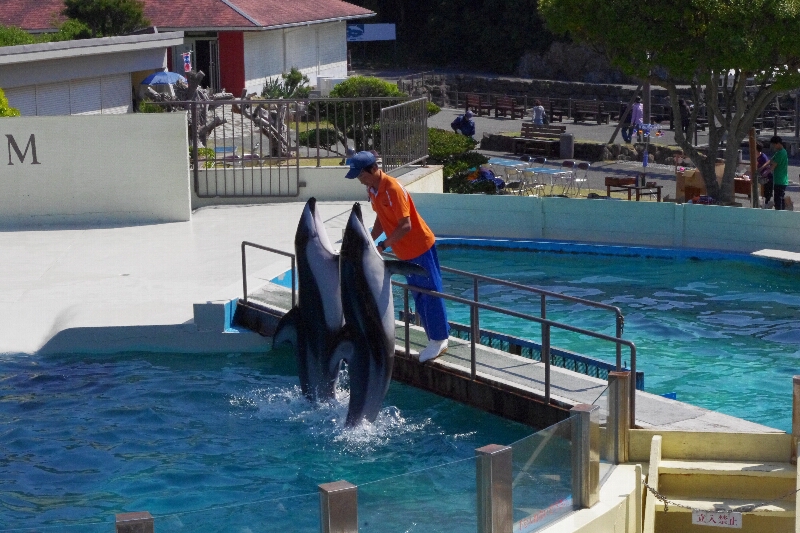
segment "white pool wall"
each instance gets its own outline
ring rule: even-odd
[[[505,239],[542,239],[657,247],[704,249],[748,253],[766,248],[798,252],[800,248],[800,212],[671,203],[482,195],[435,194],[416,192],[413,197],[418,209],[428,224],[437,235]]]

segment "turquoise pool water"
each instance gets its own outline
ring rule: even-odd
[[[155,516],[157,532],[316,532],[320,529],[317,484],[344,479],[359,486],[360,524],[362,531],[403,531],[423,523],[425,531],[475,532],[475,449],[488,443],[509,444],[533,433],[531,429],[394,382],[376,424],[350,429],[344,427],[348,398],[343,390],[332,404],[314,407],[300,395],[293,355],[282,351],[259,355],[206,356],[137,354],[121,356],[0,356],[0,531],[94,533],[113,531],[114,513],[147,510]],[[569,494],[568,449],[562,442],[558,460],[547,458],[544,482],[533,477],[526,508],[546,507]]]
[[[676,392],[678,400],[711,409],[787,431],[791,430],[792,375],[800,373],[800,267],[744,257],[724,259],[714,254],[673,253],[658,250],[568,246],[563,249],[594,253],[558,253],[550,251],[443,246],[440,242],[439,255],[442,265],[618,306],[625,316],[624,338],[634,341],[637,347],[637,370],[645,371],[645,390],[657,394]],[[576,304],[552,301],[548,306],[548,318],[611,335],[615,332],[613,314]],[[540,298],[497,285],[483,284],[480,300],[539,316]],[[612,344],[553,329],[551,336],[553,345],[614,363],[616,351]],[[481,312],[481,327],[540,341],[540,326],[495,314]],[[445,291],[472,298],[472,283],[445,273]],[[467,308],[450,305],[450,319],[468,324]],[[558,248],[550,242],[548,249]],[[623,348],[623,359],[629,359]]]

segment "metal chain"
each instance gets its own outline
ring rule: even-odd
[[[644,486],[659,500],[663,502],[664,506],[664,512],[668,512],[668,508],[669,504],[694,511],[713,512],[750,512],[758,508],[784,499],[791,495],[796,494],[800,489],[796,489],[774,499],[758,503],[742,505],[735,508],[723,509],[711,509],[713,510],[694,508],[690,506],[671,501],[649,485],[643,481]]]

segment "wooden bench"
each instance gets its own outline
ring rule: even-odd
[[[517,103],[516,99],[505,96],[496,97],[494,109],[496,119],[501,113],[504,117],[508,114],[510,114],[511,118],[515,120],[517,113],[521,119],[525,113],[524,106]]]
[[[490,115],[492,107],[491,103],[486,100],[482,100],[479,95],[468,93],[466,96],[465,112],[470,110],[470,107],[476,115],[481,116],[483,115],[484,109],[488,117]]]
[[[512,144],[512,149],[514,153],[530,153],[552,157],[558,157],[560,148],[560,135],[565,132],[567,126],[537,125],[527,122],[522,124],[521,136],[513,139]]]
[[[572,102],[572,115],[574,123],[581,121],[585,121],[589,118],[593,118],[598,124],[609,123],[610,121],[610,113],[605,111],[603,102],[599,101],[585,101],[577,100]]]
[[[549,109],[549,121],[552,122],[556,121],[563,122],[564,116],[568,116],[568,113],[565,109],[563,104],[559,104],[553,101],[549,101],[549,105],[545,105],[545,109]]]

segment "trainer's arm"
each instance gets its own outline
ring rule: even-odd
[[[385,247],[390,248],[395,243],[402,239],[406,235],[409,233],[412,227],[410,220],[410,217],[404,217],[399,220],[398,225],[392,233],[392,234],[387,237],[384,243]]]
[[[374,242],[383,232],[384,231],[380,222],[378,218],[376,218],[373,227],[371,231],[371,236]]]

